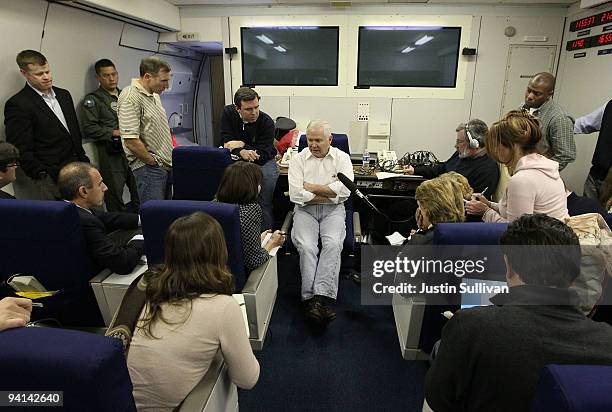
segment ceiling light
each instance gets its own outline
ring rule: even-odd
[[[274,49],[280,52],[286,52],[286,49],[279,45],[275,47],[274,48]]]
[[[256,38],[263,42],[267,44],[272,44],[274,43],[273,40],[272,40],[265,35],[263,34],[256,36]]]
[[[435,37],[432,36],[425,35],[419,39],[415,42],[415,45],[419,46],[425,44],[430,41]]]
[[[405,48],[400,52],[403,53],[408,53],[416,49],[413,47],[407,47]]]

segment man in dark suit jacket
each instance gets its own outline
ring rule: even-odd
[[[58,174],[62,166],[73,161],[89,161],[82,146],[81,136],[72,98],[69,91],[52,86],[52,77],[46,57],[35,50],[24,50],[17,55],[17,63],[27,83],[23,89],[8,100],[5,106],[5,121],[7,141],[15,145],[20,151],[22,168],[18,171],[15,186],[17,197],[23,198],[55,200],[59,195],[56,185]]]
[[[104,193],[107,189],[98,170],[89,164],[82,162],[73,162],[63,167],[59,173],[58,186],[62,198],[73,203],[77,206],[81,223],[90,255],[94,261],[102,268],[108,268],[115,273],[122,274],[130,273],[138,263],[144,251],[144,245],[142,240],[129,240],[136,233],[139,226],[139,215],[130,213],[109,213],[101,212],[91,209],[102,207],[104,199]]]

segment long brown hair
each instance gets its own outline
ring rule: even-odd
[[[259,191],[258,187],[261,185],[263,177],[260,167],[253,163],[243,161],[239,161],[234,163],[225,169],[224,173],[219,185],[216,195],[216,199],[220,202],[238,204],[247,204],[257,202]]]
[[[191,311],[191,300],[204,293],[211,293],[231,295],[234,289],[234,279],[227,267],[227,251],[223,232],[218,222],[208,214],[201,212],[196,212],[190,215],[181,217],[172,223],[165,236],[165,264],[148,272],[144,278],[146,285],[146,313],[139,326],[148,337],[155,338],[151,330],[153,323],[159,320],[168,323],[164,318],[161,305],[165,303],[180,305],[188,301],[190,305],[186,316],[180,323],[185,323]]]
[[[499,147],[503,146],[511,150],[512,154],[511,159],[504,164],[511,167],[515,166],[518,159],[515,155],[514,148],[517,147],[525,154],[536,153],[538,152],[537,146],[542,137],[539,121],[525,111],[519,110],[514,110],[509,112],[500,120],[492,124],[486,136],[486,149],[489,156],[498,162],[503,163],[499,157]]]

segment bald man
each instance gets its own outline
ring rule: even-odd
[[[542,139],[538,147],[543,154],[559,163],[559,170],[563,169],[570,163],[574,162],[576,157],[576,150],[573,132],[573,120],[566,113],[552,98],[554,91],[556,79],[551,73],[543,72],[535,75],[529,82],[525,94],[525,102],[522,108],[529,110],[532,114],[538,118],[542,132]]]

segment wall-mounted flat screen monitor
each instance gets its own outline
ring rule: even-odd
[[[305,26],[279,26],[277,27],[241,27],[241,43],[242,81],[244,85],[261,86],[338,86],[338,67],[339,27]]]
[[[387,27],[361,26],[359,30],[358,63],[357,86],[455,88],[456,83],[461,33],[461,27],[441,27],[397,26]]]

